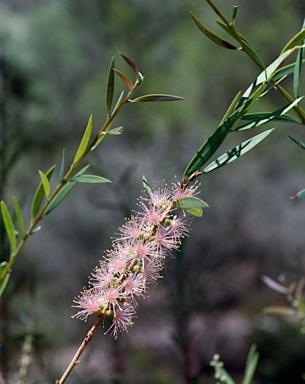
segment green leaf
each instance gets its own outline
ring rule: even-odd
[[[114,128],[108,131],[107,130],[107,135],[121,135],[123,131],[123,126],[119,126],[121,127]]]
[[[248,123],[240,125],[233,130],[235,131],[239,131],[246,130],[260,126],[261,126],[270,122],[271,121],[285,122],[296,123],[301,124],[299,120],[298,120],[292,116],[286,115],[281,116],[283,115],[275,116],[271,114],[273,113],[256,113],[254,114],[245,115],[243,119],[244,120],[252,120]]]
[[[247,359],[245,371],[245,375],[242,384],[251,384],[252,379],[253,379],[256,368],[258,363],[259,355],[259,354],[256,350],[256,346],[254,345],[252,345],[249,352]]]
[[[303,189],[301,190],[295,194],[296,195],[290,197],[290,199],[301,199],[305,198],[305,189]]]
[[[220,146],[223,141],[236,121],[236,117],[239,111],[237,111],[233,114],[219,126],[213,134],[206,140],[188,165],[184,173],[184,178],[188,177],[200,169],[213,155]]]
[[[79,183],[108,183],[112,181],[110,180],[96,175],[92,175],[86,174],[84,175],[76,176],[71,179],[71,181],[75,181]]]
[[[132,103],[139,102],[158,102],[173,101],[177,101],[185,99],[182,97],[172,95],[164,94],[151,94],[149,95],[144,95],[132,100],[130,98],[129,102],[134,102]]]
[[[270,82],[273,77],[274,73],[287,57],[287,53],[283,53],[277,58],[267,67],[262,71],[256,79],[247,89],[243,95],[242,98],[248,98],[251,93],[252,93],[254,88],[265,82]]]
[[[274,72],[273,79],[276,81],[283,79],[287,76],[294,73],[295,67],[295,63],[291,63],[278,69]],[[303,65],[305,60],[303,58],[302,63]]]
[[[75,186],[77,182],[73,180],[69,180],[55,196],[48,206],[45,212],[46,216],[48,214],[58,206],[67,196],[70,192]],[[89,164],[79,171],[74,177],[75,178],[82,176],[86,171],[89,168],[90,164]]]
[[[268,113],[260,113],[248,114],[244,115],[243,120],[250,120],[251,122],[239,126],[234,130],[239,131],[249,129],[263,125],[272,121],[283,121],[295,123],[300,123],[300,121],[293,117],[285,114],[288,112],[298,104],[303,97],[300,97],[289,104],[280,108],[275,111]]]
[[[112,58],[109,70],[107,85],[106,92],[106,106],[107,114],[110,115],[113,98],[114,90],[114,58]]]
[[[263,93],[267,87],[268,84],[272,79],[274,73],[281,64],[287,57],[287,54],[282,54],[263,71],[259,75],[253,83],[251,84],[240,98],[237,104],[236,109],[215,131],[203,144],[188,165],[184,173],[184,179],[196,172],[209,160],[220,146],[229,132],[236,123],[243,118],[253,104]]]
[[[4,224],[6,231],[10,244],[11,250],[12,252],[16,249],[17,245],[17,240],[14,225],[12,219],[12,218],[6,205],[4,201],[1,201],[1,212]]]
[[[124,82],[128,88],[131,93],[133,90],[133,84],[132,82],[127,75],[126,75],[120,71],[114,68],[113,71],[115,71],[115,73],[117,73]]]
[[[39,170],[39,172],[38,170],[40,176],[44,191],[46,197],[48,198],[48,197],[50,193],[50,185],[49,181],[47,177],[43,172]]]
[[[238,100],[240,99],[241,91],[239,91],[231,103],[229,107],[221,121],[220,124],[223,124],[225,120],[227,120],[233,111],[236,106]]]
[[[237,41],[239,42],[238,38],[237,37],[231,29],[231,28],[226,25],[226,24],[221,21],[217,19],[215,19],[215,22],[222,28],[231,36]]]
[[[31,214],[32,220],[36,216],[43,200],[45,194],[42,182],[41,181],[36,190],[32,204]],[[46,177],[47,177],[49,181],[51,177],[55,168],[55,165],[54,165],[45,173]]]
[[[243,43],[243,50],[251,55],[255,59],[256,63],[260,65],[261,68],[265,68],[265,65],[263,61],[259,55],[248,41],[242,37]],[[239,35],[241,36],[240,33]]]
[[[294,48],[305,39],[305,29],[303,29],[295,35],[286,45],[283,49],[281,53],[284,53],[289,50]]]
[[[5,261],[0,264],[0,275],[2,282],[1,280],[0,287],[0,298],[1,298],[4,292],[9,280],[11,274],[9,270],[7,273],[6,273],[4,278],[3,279],[3,274],[7,264],[7,262]]]
[[[219,157],[205,168],[203,171],[204,173],[208,173],[217,169],[235,160],[243,155],[260,143],[263,140],[275,129],[273,128],[259,134],[243,142],[229,151]]]
[[[190,11],[191,16],[193,19],[198,28],[210,39],[217,44],[225,48],[233,50],[239,49],[238,48],[222,38],[215,34],[202,24],[198,18],[191,12]]]
[[[139,70],[136,64],[126,55],[120,52],[119,52],[120,54],[131,68],[138,77],[139,74]]]
[[[185,209],[194,208],[205,208],[209,207],[207,203],[199,198],[197,197],[185,197],[180,199],[175,202],[177,207]]]
[[[85,131],[79,146],[73,161],[73,164],[75,164],[82,156],[86,150],[91,136],[92,128],[92,115],[90,115],[88,123]]]
[[[122,98],[123,100],[124,92],[125,91],[122,91],[118,99],[114,108],[113,113],[114,113],[121,104]]]
[[[76,181],[68,181],[57,194],[46,209],[45,214],[47,215],[59,205],[67,196],[74,187],[76,185]]]
[[[144,188],[148,195],[151,196],[153,193],[151,188],[145,176],[143,175],[142,179],[143,185]]]
[[[302,47],[298,52],[298,53],[295,64],[294,70],[293,83],[294,96],[296,99],[299,95],[299,91],[300,79],[301,71],[303,60],[302,61],[303,57],[304,48]],[[304,39],[302,43],[304,44]]]
[[[21,238],[24,238],[25,234],[25,229],[24,222],[21,209],[18,201],[14,196],[13,198],[13,202],[16,216],[18,225],[19,231]]]
[[[185,208],[185,212],[186,211],[190,214],[195,217],[201,217],[203,216],[203,212],[202,208]]]
[[[59,174],[58,183],[61,183],[62,179],[63,180],[65,169],[65,149],[63,149],[63,152],[61,164]]]
[[[241,40],[242,42],[242,47],[237,49],[239,50],[243,49],[244,52],[248,53],[254,58],[256,62],[261,68],[262,68],[266,67],[263,61],[259,55],[250,43],[244,36],[237,32],[232,30],[231,28],[221,21],[217,20],[215,20],[217,24],[221,27],[237,41],[240,43]]]
[[[291,136],[289,136],[291,140],[292,140],[303,149],[305,150],[305,143],[302,142],[295,138]]]

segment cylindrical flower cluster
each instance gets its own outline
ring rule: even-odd
[[[196,186],[183,189],[175,183],[171,188],[164,188],[155,190],[147,189],[147,197],[139,199],[139,212],[130,218],[120,229],[117,237],[113,242],[112,250],[108,250],[104,259],[91,275],[90,279],[89,288],[85,288],[78,297],[74,299],[75,306],[81,310],[73,316],[82,320],[87,320],[88,316],[94,314],[98,316],[108,317],[112,319],[111,331],[114,337],[117,337],[119,331],[124,330],[133,323],[138,297],[143,297],[148,287],[155,285],[165,264],[165,257],[173,250],[179,248],[182,238],[188,234],[189,228],[185,211],[177,212],[178,201],[186,197],[193,197],[196,193]]]

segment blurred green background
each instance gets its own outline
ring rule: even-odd
[[[29,326],[33,325],[34,349],[26,383],[52,382],[62,374],[92,322],[84,323],[70,319],[75,312],[71,305],[73,299],[87,282],[88,275],[111,244],[111,237],[136,206],[136,201],[142,189],[142,175],[160,185],[180,178],[186,166],[204,140],[214,131],[237,91],[246,89],[260,71],[242,53],[225,50],[205,38],[192,21],[189,10],[213,29],[215,15],[204,1],[134,0],[1,0],[0,5],[0,97],[1,161],[0,198],[10,203],[12,194],[21,202],[28,221],[31,201],[39,181],[38,169],[45,171],[55,164],[59,167],[64,147],[68,159],[72,159],[91,112],[96,133],[105,120],[105,91],[110,60],[114,55],[116,68],[133,75],[118,53],[123,52],[136,62],[145,79],[137,94],[165,93],[183,96],[186,100],[173,103],[146,103],[127,106],[117,119],[115,126],[124,125],[123,135],[108,137],[90,159],[92,171],[112,180],[112,185],[79,185],[64,203],[42,223],[42,230],[29,241],[16,263],[12,279],[1,306],[0,323],[1,341],[1,370],[11,383],[17,370],[22,341]],[[263,274],[292,281],[304,273],[305,202],[289,200],[289,196],[304,187],[305,154],[288,137],[289,133],[304,141],[304,134],[299,127],[281,124],[264,143],[240,160],[201,179],[201,197],[211,205],[202,219],[194,219],[190,238],[186,239],[180,252],[168,262],[165,277],[140,305],[135,325],[124,337],[114,341],[101,329],[85,352],[80,365],[66,382],[81,383],[214,383],[213,374],[208,365],[214,353],[220,353],[226,367],[239,382],[249,347],[254,341],[261,352],[256,384],[302,383],[301,375],[305,369],[304,337],[298,330],[297,323],[261,314],[264,306],[284,303],[283,298],[260,282]],[[298,0],[240,0],[233,4],[239,6],[237,27],[255,46],[266,64],[274,60],[287,41],[301,28],[305,12],[305,2]],[[276,109],[284,104],[278,95],[273,95],[261,103],[261,111]],[[222,152],[244,140],[242,133],[230,136]],[[217,5],[230,17],[232,3],[226,0],[217,0]],[[118,77],[116,83],[118,92],[125,87]],[[8,174],[4,166],[11,161]]]

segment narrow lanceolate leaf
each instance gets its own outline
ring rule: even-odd
[[[46,216],[48,214],[58,206],[67,196],[70,192],[75,186],[77,182],[72,180],[69,180],[56,195],[50,203],[47,208],[45,212]],[[86,171],[89,167],[91,165],[87,165],[78,172],[74,177],[75,178],[82,176]]]
[[[295,35],[286,45],[283,49],[281,53],[283,53],[295,47],[302,42],[305,38],[305,29],[303,29]]]
[[[109,70],[107,85],[106,94],[106,106],[107,114],[110,115],[113,98],[114,88],[114,58],[112,58],[112,59]]]
[[[35,194],[32,204],[31,214],[32,220],[36,216],[38,212],[45,195],[43,184],[41,181],[37,188]],[[55,165],[54,165],[47,171],[45,175],[49,181],[51,177],[55,168]]]
[[[13,202],[16,216],[18,225],[19,233],[21,238],[24,238],[25,234],[25,230],[24,221],[22,213],[18,200],[14,197],[13,198]]]
[[[288,56],[287,53],[283,53],[276,59],[267,67],[263,70],[255,80],[247,89],[244,93],[242,97],[243,98],[248,98],[251,93],[252,93],[254,88],[265,82],[270,82],[275,72],[283,62]]]
[[[249,352],[247,359],[247,361],[245,371],[245,375],[242,384],[251,384],[253,378],[255,373],[258,362],[259,357],[259,353],[256,350],[256,346],[252,345]]]
[[[131,93],[133,89],[133,84],[129,77],[120,71],[116,69],[114,69],[112,70],[116,72],[114,73],[117,73],[124,82],[128,88]]]
[[[184,178],[186,178],[199,170],[213,155],[222,143],[232,127],[236,123],[238,111],[236,111],[216,129],[216,130],[203,144],[197,152],[191,161],[188,165],[184,173]]]
[[[241,91],[239,91],[231,103],[225,114],[222,119],[220,123],[221,124],[223,124],[225,120],[227,120],[234,110],[236,106],[238,100],[240,99]]]
[[[271,121],[284,121],[294,123],[299,123],[301,122],[294,117],[287,115],[285,115],[301,101],[303,97],[300,97],[293,102],[272,112],[268,113],[260,113],[248,114],[244,115],[243,120],[250,120],[250,123],[242,124],[233,130],[239,131],[249,129],[263,125]]]
[[[12,252],[16,249],[17,245],[17,240],[14,226],[12,218],[6,205],[4,201],[1,201],[1,212],[4,225],[10,244],[11,250]]]
[[[148,196],[152,196],[153,193],[151,188],[145,176],[143,175],[142,179],[143,185],[144,188],[148,195]]]
[[[165,94],[150,94],[148,95],[144,95],[132,100],[129,100],[129,102],[134,102],[132,103],[139,102],[158,102],[173,101],[177,101],[185,99],[183,97]]]
[[[74,181],[80,183],[111,183],[111,180],[96,175],[92,175],[86,174],[84,175],[76,176],[71,179],[71,181]]]
[[[302,65],[303,61],[303,56],[304,48],[302,47],[298,52],[298,53],[295,64],[293,79],[293,84],[294,96],[296,99],[299,95],[300,78]],[[304,45],[304,40],[302,42]]]
[[[4,292],[10,277],[10,272],[6,273],[5,276],[5,278],[3,275],[6,268],[7,262],[6,263],[5,261],[0,264],[0,275],[1,279],[0,288],[0,298],[1,298]]]
[[[113,110],[113,113],[116,111],[121,104],[124,94],[124,92],[123,90],[120,94],[120,95]]]
[[[305,189],[303,189],[301,190],[294,195],[289,198],[291,199],[301,199],[305,198]]]
[[[236,40],[239,42],[239,41],[236,35],[231,29],[231,28],[226,25],[226,24],[221,21],[217,19],[215,19],[215,22],[221,27],[230,35]]]
[[[262,69],[263,67],[264,69],[265,65],[263,61],[259,55],[252,46],[253,45],[250,45],[248,41],[247,41],[243,38],[242,37],[243,43],[243,50],[251,55],[255,60],[257,64],[259,64]]]
[[[203,172],[208,173],[217,169],[237,159],[249,151],[257,145],[269,135],[274,129],[273,128],[259,134],[243,142],[229,151],[219,157],[205,168],[204,168]]]
[[[73,164],[75,164],[82,156],[85,152],[87,148],[91,136],[92,128],[92,115],[90,115],[88,123],[85,131],[79,146],[73,161]]]
[[[228,49],[236,50],[238,48],[227,41],[223,39],[211,31],[201,23],[199,19],[191,12],[191,15],[195,23],[200,30],[210,39],[217,44]]]
[[[126,55],[120,52],[120,54],[124,59],[127,63],[137,76],[139,75],[139,70],[136,64]]]
[[[243,94],[238,101],[234,112],[224,121],[219,126],[213,134],[206,140],[188,165],[184,173],[184,179],[201,169],[204,165],[213,155],[220,146],[229,132],[236,123],[243,118],[243,117],[248,111],[256,100],[263,95],[272,78],[273,74],[287,57],[287,53],[281,55],[264,70],[259,75]]]
[[[61,164],[59,173],[58,182],[58,184],[59,182],[60,184],[63,179],[65,170],[65,149],[63,149],[63,152]]]
[[[244,120],[250,120],[250,122],[245,124],[240,125],[233,130],[235,131],[239,131],[246,130],[260,126],[261,126],[270,122],[270,121],[287,122],[301,124],[299,120],[296,118],[292,116],[286,115],[280,115],[276,116],[271,113],[255,113],[253,114],[245,115],[243,119]]]
[[[273,76],[273,79],[276,81],[283,79],[287,76],[294,73],[295,67],[295,63],[291,63],[276,70]],[[302,63],[303,65],[305,60],[303,58]]]
[[[70,192],[75,186],[76,185],[76,181],[68,181],[61,190],[57,194],[49,205],[45,212],[46,216],[48,214],[58,206],[67,196]]]
[[[39,170],[39,172],[38,170],[40,176],[43,187],[44,192],[46,197],[48,198],[48,197],[50,193],[50,185],[49,181],[47,177],[43,172]]]
[[[305,143],[304,143],[297,139],[291,136],[289,136],[291,140],[292,140],[299,146],[303,149],[305,150]]]

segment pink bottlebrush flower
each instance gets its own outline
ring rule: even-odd
[[[83,309],[71,317],[73,318],[77,318],[82,320],[85,321],[87,320],[88,316],[94,314],[94,313],[99,314],[100,310],[100,297],[95,294],[93,290],[94,289],[84,289],[78,297],[73,300],[73,302],[77,305],[72,306],[78,308],[82,308]]]
[[[102,298],[103,303],[104,303],[110,307],[115,309],[116,306],[118,306],[118,303],[121,298],[122,300],[121,287],[118,285],[114,286],[112,286],[108,287],[100,292],[100,294]]]
[[[194,184],[185,189],[182,189],[180,185],[177,183],[173,183],[172,188],[172,196],[174,201],[176,201],[186,197],[192,197],[198,194],[198,189],[199,185],[196,181]]]
[[[131,274],[125,279],[124,284],[124,292],[126,296],[131,298],[132,299],[136,296],[143,296],[146,289],[145,281],[143,278],[143,274],[141,273],[136,273],[132,274]]]
[[[148,241],[144,242],[139,242],[135,243],[133,247],[134,259],[142,261],[146,259],[148,260],[153,258],[157,256],[157,255],[155,251],[155,244],[151,241]]]
[[[152,194],[149,196],[149,200],[150,202],[154,207],[161,208],[168,206],[172,201],[172,194],[170,190],[163,188],[165,189],[158,189],[154,190]]]
[[[158,225],[162,219],[164,215],[164,209],[154,206],[148,207],[142,202],[142,204],[140,204],[140,206],[143,212],[142,211],[143,216],[147,222],[152,224],[154,225]]]
[[[111,285],[114,279],[114,276],[112,272],[108,270],[108,264],[104,261],[100,263],[100,268],[96,267],[90,278],[91,283],[95,288],[99,288],[101,289],[110,285]]]
[[[178,248],[180,244],[173,235],[171,230],[168,230],[168,228],[160,227],[154,236],[154,240],[156,244],[157,248],[157,252],[159,255],[159,257],[165,257],[167,253],[171,250],[176,249]]]
[[[143,221],[143,219],[141,219],[137,216],[138,217],[133,217],[124,224],[120,229],[120,240],[130,239],[131,240],[136,240],[141,238],[146,227],[146,225]]]
[[[189,234],[189,229],[185,212],[177,216],[174,212],[177,208],[176,201],[185,197],[191,197],[196,194],[197,186],[182,189],[177,184],[173,184],[172,189],[165,188],[153,191],[149,190],[148,196],[142,198],[139,204],[140,212],[130,218],[119,230],[118,237],[114,239],[112,249],[108,250],[104,259],[91,275],[90,282],[92,288],[84,290],[74,302],[80,310],[74,317],[85,320],[92,314],[107,316],[112,319],[111,332],[113,336],[117,337],[119,331],[127,329],[132,322],[137,304],[137,297],[143,297],[148,287],[156,285],[157,279],[161,277],[160,273],[164,267],[166,258],[171,251],[179,248],[182,238]]]
[[[182,238],[183,238],[189,234],[189,225],[187,221],[184,213],[179,216],[180,217],[174,216],[170,219],[168,219],[166,223],[167,225],[167,230],[170,236],[172,236],[173,240],[174,241],[180,244]]]
[[[124,274],[127,270],[128,265],[129,263],[128,259],[124,253],[122,252],[121,247],[113,252],[113,256],[109,261],[108,270],[114,275],[120,275]]]
[[[163,264],[161,263],[151,262],[143,265],[142,270],[142,275],[144,280],[147,287],[152,287],[156,286],[157,282],[157,280],[161,277],[160,272],[163,268]]]
[[[126,331],[129,326],[133,325],[133,321],[132,321],[135,315],[135,311],[134,306],[127,302],[125,302],[115,313],[113,316],[112,324],[108,331],[110,331],[114,338],[117,338],[120,331]]]

